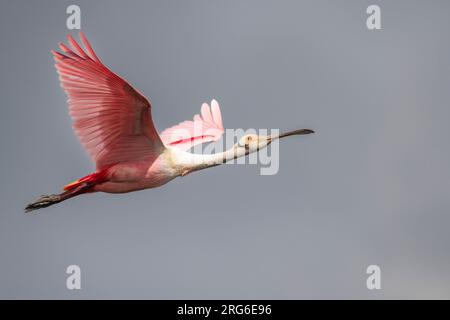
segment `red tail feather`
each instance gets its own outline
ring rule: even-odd
[[[84,183],[89,183],[87,184],[92,185],[102,183],[106,181],[106,170],[103,170],[99,172],[95,172],[88,175],[66,185],[62,188],[66,191],[74,189]]]

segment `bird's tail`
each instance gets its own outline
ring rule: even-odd
[[[31,212],[31,211],[47,207],[58,203],[76,196],[85,193],[93,191],[92,187],[95,185],[106,181],[104,172],[96,172],[75,181],[63,187],[65,191],[59,194],[43,195],[36,200],[29,204],[25,208],[25,212]]]

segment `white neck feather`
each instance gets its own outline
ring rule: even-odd
[[[199,170],[218,165],[225,163],[228,161],[238,158],[247,154],[246,150],[243,148],[237,148],[233,147],[225,151],[212,154],[196,154],[188,152],[175,148],[167,148],[170,152],[171,158],[174,166],[180,169],[182,176],[190,172]]]

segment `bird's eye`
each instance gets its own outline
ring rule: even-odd
[[[247,149],[249,149],[250,145],[255,139],[255,137],[251,136],[244,136],[246,137],[242,137],[242,138],[239,142],[239,146],[244,147]]]

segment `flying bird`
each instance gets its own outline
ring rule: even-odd
[[[301,129],[275,135],[245,135],[227,151],[210,154],[198,154],[187,151],[194,146],[202,143],[218,141],[224,133],[221,112],[217,100],[212,100],[210,105],[204,103],[201,107],[200,114],[194,116],[193,120],[182,122],[165,130],[159,135],[152,121],[150,101],[122,78],[107,68],[97,56],[84,34],[80,31],[80,37],[84,50],[71,35],[67,36],[69,46],[59,43],[60,52],[52,51],[61,86],[67,94],[70,114],[73,121],[73,129],[96,166],[96,171],[65,186],[61,194],[44,195],[26,206],[25,212],[50,206],[78,195],[95,192],[124,193],[161,186],[175,178],[199,170],[219,165],[231,160],[257,151],[267,146],[276,139],[293,135],[301,135],[313,133],[311,129]]]

